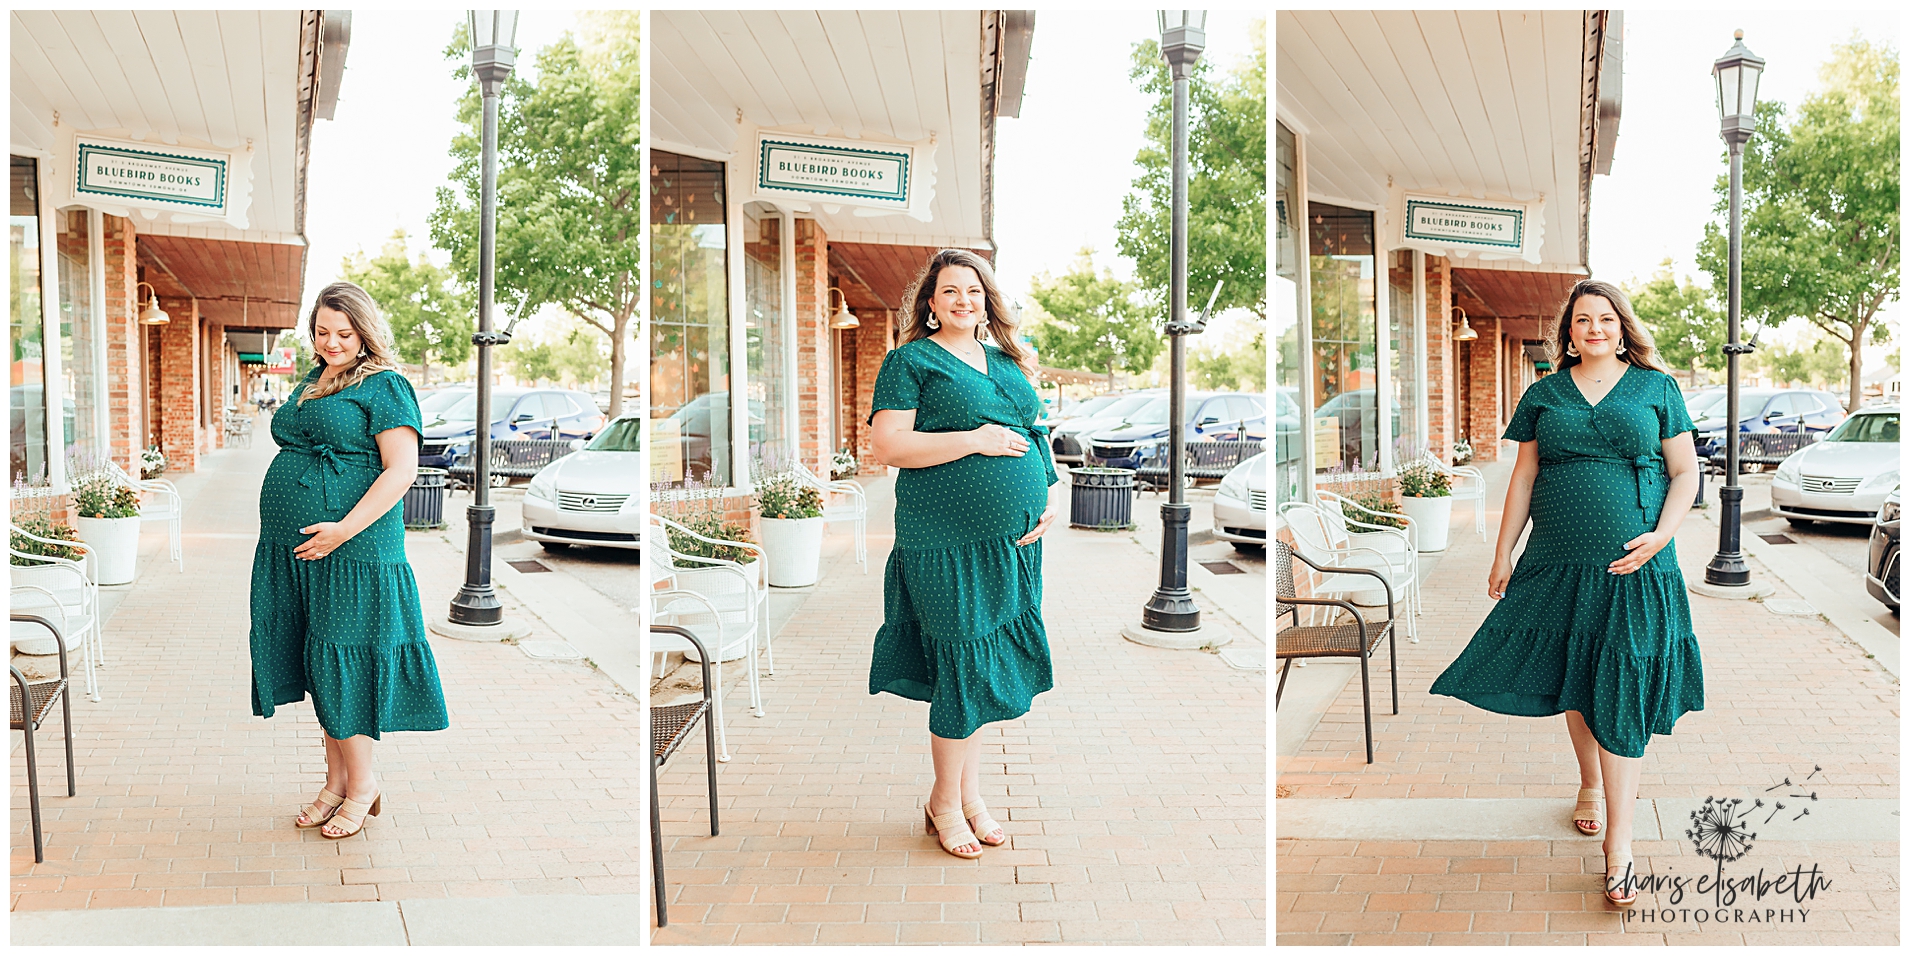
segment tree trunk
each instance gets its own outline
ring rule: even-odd
[[[427,387],[429,384],[429,365],[428,352],[421,354],[421,382],[420,387]]]
[[[608,415],[613,421],[622,414],[626,354],[625,341],[631,312],[627,309],[623,314],[612,317],[610,392]]]
[[[1862,404],[1861,380],[1862,358],[1862,339],[1865,328],[1861,326],[1853,326],[1853,334],[1849,348],[1849,368],[1850,400],[1846,411],[1855,412]]]

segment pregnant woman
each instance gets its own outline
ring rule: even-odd
[[[398,372],[389,327],[364,289],[339,281],[320,292],[307,325],[319,363],[272,417],[272,436],[280,449],[265,478],[260,500],[260,536],[254,559],[251,598],[252,701],[255,715],[270,718],[276,706],[311,698],[325,737],[326,785],[294,823],[333,840],[351,836],[382,809],[373,767],[372,744],[386,731],[432,731],[449,727],[439,679],[426,637],[415,579],[406,558],[401,499],[414,478],[422,426],[413,388]]]
[[[949,854],[972,859],[1007,839],[988,812],[980,795],[980,725],[1017,718],[1029,710],[1034,696],[1053,687],[1050,656],[1041,613],[1041,538],[1056,517],[1046,500],[1056,477],[1042,429],[1035,425],[1041,404],[1029,378],[1033,360],[1016,339],[1010,314],[985,259],[963,250],[942,250],[933,257],[911,291],[903,343],[886,356],[873,389],[872,442],[878,460],[901,469],[895,485],[895,542],[885,575],[885,622],[875,638],[869,690],[929,702],[929,730],[935,781],[925,807],[929,830]]]
[[[1637,899],[1630,840],[1642,756],[1653,734],[1670,734],[1682,713],[1704,709],[1701,660],[1672,538],[1693,502],[1699,480],[1689,418],[1679,389],[1657,360],[1651,338],[1635,319],[1624,292],[1607,283],[1585,279],[1572,288],[1551,345],[1556,372],[1534,383],[1524,394],[1504,436],[1519,443],[1488,583],[1488,595],[1499,601],[1461,654],[1433,685],[1431,693],[1453,696],[1495,713],[1539,717],[1564,713],[1582,785],[1572,819],[1580,833],[1604,836],[1606,898],[1622,907]],[[1530,516],[1533,531],[1515,569],[1511,556]]]

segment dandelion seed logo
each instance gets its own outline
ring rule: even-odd
[[[1702,807],[1691,812],[1692,827],[1685,832],[1699,855],[1717,861],[1721,873],[1723,863],[1734,861],[1744,856],[1752,847],[1756,834],[1748,831],[1748,820],[1738,817],[1738,810],[1743,801],[1739,798],[1726,799],[1707,797]],[[1762,805],[1761,800],[1755,804],[1753,809]]]

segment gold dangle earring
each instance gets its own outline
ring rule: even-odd
[[[1578,357],[1581,355],[1574,344],[1568,344],[1565,350],[1567,355],[1574,357]]]
[[[925,323],[927,327],[933,331],[940,329],[940,322],[932,311]]]

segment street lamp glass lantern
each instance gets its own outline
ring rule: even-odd
[[[1161,34],[1166,34],[1170,29],[1189,28],[1199,31],[1204,30],[1206,10],[1159,10],[1156,15]]]
[[[518,10],[470,10],[468,14],[472,40],[474,50],[500,46],[514,49],[514,40]]]
[[[1733,47],[1714,63],[1714,73],[1721,121],[1726,124],[1736,123],[1748,128],[1754,124],[1758,84],[1765,62],[1742,44],[1742,31],[1738,31]]]

